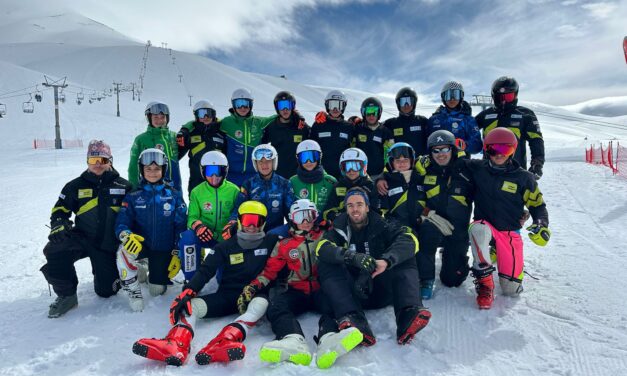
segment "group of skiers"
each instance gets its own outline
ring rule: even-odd
[[[494,298],[493,272],[497,269],[503,295],[516,296],[523,290],[523,244],[520,231],[530,215],[534,221],[527,229],[532,242],[545,246],[550,238],[547,208],[537,184],[544,162],[544,143],[534,111],[518,105],[518,83],[512,77],[501,77],[492,84],[493,107],[473,117],[460,82],[447,82],[441,90],[442,104],[429,120],[416,114],[417,94],[410,88],[401,88],[395,99],[400,116],[380,122],[383,106],[376,97],[363,100],[359,115],[345,121],[346,95],[337,89],[329,92],[311,127],[297,111],[294,95],[283,90],[274,97],[275,116],[259,117],[252,114],[254,99],[249,90],[239,88],[232,93],[230,115],[219,120],[214,106],[206,99],[193,106],[194,118],[176,133],[168,129],[170,112],[166,103],[150,102],[145,110],[148,129],[133,141],[127,181],[114,169],[110,146],[95,139],[88,146],[86,171],[65,185],[52,211],[50,240],[44,249],[47,263],[40,269],[58,296],[50,308],[48,317],[59,317],[78,305],[75,261],[90,257],[96,294],[103,297],[114,296],[121,287],[127,294],[132,311],[144,310],[141,283],[147,282],[150,296],[162,295],[180,272],[185,284],[169,308],[172,327],[164,339],[139,339],[133,346],[134,354],[180,366],[188,358],[196,319],[240,315],[194,356],[198,364],[235,361],[245,356],[244,340],[257,321],[266,316],[277,339],[264,344],[259,353],[262,361],[308,365],[314,359],[296,315],[310,310],[320,313],[315,362],[319,368],[327,368],[358,345],[371,346],[377,341],[363,310],[393,305],[399,345],[409,343],[428,323],[432,315],[422,302],[433,297],[436,249],[443,247],[440,283],[448,287],[459,287],[472,271],[479,309],[490,309]],[[182,197],[179,160],[189,156],[189,206]],[[217,292],[203,293],[204,287],[215,277],[218,283]],[[526,142],[531,148],[531,164],[526,171]],[[470,155],[483,151],[484,159],[470,159]],[[469,267],[469,243],[473,259]]]

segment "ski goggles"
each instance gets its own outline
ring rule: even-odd
[[[291,213],[290,214],[290,219],[293,223],[297,225],[301,224],[305,222],[312,223],[316,220],[318,215],[317,211],[313,210],[302,210]]]
[[[222,177],[226,176],[227,169],[228,167],[227,166],[215,165],[206,165],[208,166],[204,166],[204,171],[203,169],[204,175],[207,179],[208,178],[213,176]]]
[[[88,157],[87,159],[87,163],[90,165],[98,165],[96,164],[106,165],[112,162],[111,161],[111,160],[107,158],[103,157]]]
[[[452,148],[453,147],[447,146],[446,147],[438,148],[433,148],[431,149],[431,153],[436,154],[444,153],[448,153],[451,152]]]
[[[244,98],[240,98],[232,101],[233,106],[235,109],[244,108],[251,108],[252,106],[252,101],[249,99]]]
[[[445,101],[456,100],[460,101],[462,98],[462,91],[459,89],[449,89],[442,93],[443,100]]]
[[[245,227],[254,226],[259,228],[263,226],[265,222],[265,216],[259,214],[249,213],[246,213],[239,215],[239,221],[242,227]]]
[[[503,155],[507,157],[513,155],[516,149],[516,146],[512,144],[497,144],[499,143],[495,144],[486,145],[485,148],[486,153],[490,156]]]
[[[399,102],[398,102],[400,107],[408,106],[412,106],[414,105],[412,97],[401,97],[400,99],[399,97]]]
[[[273,151],[269,149],[258,149],[254,151],[253,158],[256,160],[260,160],[264,159],[271,160],[275,158],[275,155]]]
[[[335,109],[342,111],[344,110],[344,102],[340,100],[333,99],[327,101],[327,107],[329,111]]]
[[[312,163],[316,163],[320,161],[321,154],[319,151],[311,150],[307,150],[309,151],[304,151],[298,154],[298,160],[301,165],[302,165],[308,162]]]
[[[167,158],[164,154],[155,152],[149,152],[147,153],[143,153],[141,154],[139,159],[139,163],[144,166],[147,166],[154,163],[160,166],[167,164]]]
[[[378,116],[380,112],[380,108],[377,106],[368,106],[363,109],[363,116]]]
[[[278,111],[287,110],[292,110],[294,109],[294,105],[292,101],[290,100],[280,100],[276,102],[276,108]]]
[[[209,118],[215,118],[216,113],[214,109],[208,108],[199,108],[201,109],[197,109],[195,113],[198,119],[201,119],[206,117]]]
[[[148,113],[153,114],[160,114],[169,115],[169,110],[168,106],[162,103],[158,103],[151,105],[148,110]]]
[[[516,93],[514,92],[510,92],[508,93],[499,93],[498,96],[501,102],[509,103],[514,101],[516,97]]]
[[[350,160],[352,161],[345,161],[340,163],[341,170],[346,173],[350,172],[351,171],[359,172],[363,171],[364,167],[364,165],[362,161]]]
[[[396,147],[389,150],[388,153],[388,157],[390,157],[394,159],[397,159],[402,157],[410,159],[414,159],[414,154],[413,150],[408,147],[404,146],[399,146],[401,147]]]

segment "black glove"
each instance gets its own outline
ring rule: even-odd
[[[529,167],[528,171],[534,174],[536,178],[536,180],[538,180],[542,177],[543,173],[542,168],[543,168],[543,164],[542,163],[535,160],[532,160]]]
[[[51,225],[51,229],[50,233],[48,237],[49,240],[54,243],[58,243],[62,242],[65,238],[69,236],[69,233],[72,228],[73,223],[70,219],[58,218]]]
[[[344,262],[348,265],[356,267],[368,273],[368,274],[372,274],[376,268],[376,260],[369,255],[362,253],[358,253],[354,251],[347,250],[344,255]]]
[[[362,270],[357,278],[354,283],[354,292],[356,296],[363,300],[367,299],[372,292],[373,286],[373,280],[370,274]]]
[[[184,313],[191,316],[192,312],[191,299],[196,296],[196,292],[189,288],[186,288],[178,295],[172,303],[170,307],[170,312],[169,317],[171,325],[175,325],[184,315]]]

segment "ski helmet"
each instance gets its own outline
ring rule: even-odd
[[[287,108],[294,111],[296,103],[295,98],[290,92],[286,91],[281,91],[275,95],[274,100],[274,105],[275,111],[279,114],[280,109]]]
[[[219,151],[215,150],[206,153],[202,156],[200,164],[201,173],[206,182],[211,175],[217,175],[223,178],[221,184],[223,183],[226,178],[228,174],[228,167],[229,169],[228,161],[225,155]]]
[[[304,140],[298,144],[296,152],[296,157],[300,166],[304,165],[307,161],[320,163],[322,157],[322,153],[320,145],[316,141],[312,140]]]
[[[256,162],[263,159],[272,160],[272,167],[273,171],[276,171],[278,164],[278,154],[275,148],[269,143],[267,144],[261,144],[255,147],[252,152],[252,156],[253,166],[256,172],[258,172],[257,164]]]
[[[310,223],[314,223],[317,218],[319,214],[316,206],[313,202],[308,199],[301,199],[294,201],[290,208],[289,216],[290,224],[294,227],[307,221]]]
[[[497,127],[488,132],[484,139],[484,151],[489,155],[493,155],[500,154],[508,156],[512,156],[515,152],[518,145],[518,140],[515,134],[510,129],[502,127]]]
[[[464,97],[464,90],[462,84],[458,82],[454,81],[450,81],[445,83],[441,90],[441,99],[444,104],[448,101],[452,99],[456,99],[461,103]]]
[[[403,142],[398,142],[393,144],[388,151],[387,165],[386,166],[389,172],[394,170],[393,165],[393,161],[398,158],[403,157],[410,159],[410,166],[414,166],[415,156],[415,152],[413,148],[410,144]]]
[[[346,172],[350,170],[354,170],[359,172],[359,176],[364,177],[367,171],[368,158],[366,154],[361,149],[357,148],[348,148],[342,152],[340,157],[339,166],[342,176],[346,176]]]
[[[168,159],[166,155],[163,151],[156,148],[149,148],[141,152],[138,158],[138,164],[140,177],[145,181],[144,172],[144,167],[152,164],[156,164],[162,168],[162,178],[158,181],[162,181],[166,175],[167,171],[168,163]]]
[[[232,108],[235,109],[239,107],[244,107],[248,106],[252,112],[254,98],[252,94],[248,89],[244,88],[240,88],[235,90],[232,94],[231,100]]]
[[[372,113],[369,111],[376,111],[375,114],[377,121],[381,118],[383,108],[380,100],[374,97],[368,97],[362,102],[361,107],[361,112],[362,118],[365,122],[366,114]]]
[[[397,107],[397,108],[400,112],[402,107],[401,102],[401,98],[410,98],[410,102],[413,109],[415,111],[416,106],[418,97],[414,89],[413,89],[409,87],[403,87],[398,91],[396,95],[395,100]]]
[[[496,107],[501,109],[508,108],[516,106],[517,102],[517,97],[519,89],[519,86],[515,78],[506,76],[502,76],[495,80],[492,86],[491,93],[494,104]]]
[[[443,145],[455,147],[455,136],[450,131],[444,130],[439,130],[434,132],[428,137],[427,141],[427,145],[428,149],[437,146],[445,146]]]
[[[325,109],[329,114],[332,109],[337,106],[329,106],[330,101],[340,101],[336,103],[340,106],[338,108],[342,114],[343,114],[347,104],[347,100],[346,96],[342,91],[338,90],[332,90],[325,96]],[[335,104],[335,102],[331,102],[331,104]]]
[[[267,210],[266,206],[262,203],[258,201],[249,200],[251,201],[246,201],[241,204],[238,209],[238,225],[239,229],[253,225],[261,229],[265,226],[265,223],[267,215]]]
[[[166,125],[169,123],[170,117],[169,109],[167,105],[163,103],[159,102],[149,102],[145,109],[145,115],[148,122],[150,126],[153,126],[152,121],[152,115],[157,114],[162,114],[166,116]]]
[[[193,113],[197,122],[203,117],[208,116],[215,120],[216,118],[216,112],[215,108],[213,104],[207,100],[200,100],[194,104],[193,109]],[[200,111],[201,113],[199,114],[199,110],[207,110],[205,111]]]

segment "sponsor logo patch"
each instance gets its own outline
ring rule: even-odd
[[[254,250],[254,255],[257,256],[264,256],[268,254],[268,249],[266,248],[261,248],[263,249],[258,249]]]
[[[78,197],[79,199],[84,198],[88,198],[93,197],[93,190],[91,189],[79,189],[78,192]]]
[[[503,185],[501,189],[504,191],[511,193],[516,193],[517,189],[517,184],[512,182],[504,181]]]
[[[240,264],[244,262],[244,257],[243,253],[238,253],[236,254],[232,254],[229,256],[230,264],[233,265]]]
[[[402,128],[397,128],[393,130],[394,137],[395,136],[402,136],[404,131]]]

